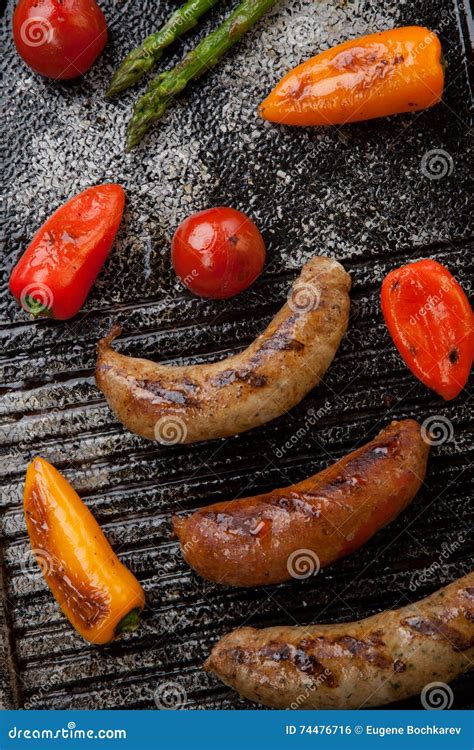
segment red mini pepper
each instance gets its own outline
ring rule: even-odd
[[[446,400],[451,400],[459,394],[468,379],[474,355],[474,316],[466,294],[451,273],[437,261],[426,259],[403,266],[389,273],[383,282],[381,294],[382,311],[389,331],[399,352],[407,365],[416,377]]]
[[[62,320],[73,317],[82,306],[111,248],[123,214],[125,195],[123,188],[116,184],[105,184],[90,188],[74,197],[58,209],[39,229],[12,272],[9,284],[11,292],[25,310],[34,316],[47,316]]]

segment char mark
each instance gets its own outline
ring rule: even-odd
[[[272,525],[272,521],[270,517],[265,517],[265,507],[252,509],[241,509],[237,503],[233,511],[228,513],[203,510],[200,515],[208,521],[215,524],[221,531],[235,536],[248,537],[261,537],[270,531]]]
[[[344,471],[344,476],[354,477],[355,476],[363,478],[368,470],[373,464],[381,459],[394,458],[400,453],[400,435],[397,433],[383,440],[377,441],[364,450],[358,455],[352,458],[345,464]],[[340,482],[340,476],[333,481]]]
[[[405,671],[407,667],[405,663],[400,660],[397,660],[393,662],[393,668],[394,672],[399,673],[401,673]]]
[[[199,387],[194,383],[186,379],[183,380],[179,389],[167,386],[157,380],[149,380],[145,379],[136,381],[137,388],[145,390],[153,395],[155,399],[165,402],[190,407],[195,407],[199,405],[199,401],[196,396]]]
[[[211,381],[212,385],[220,388],[236,382],[240,382],[245,383],[251,387],[258,388],[264,387],[267,382],[267,378],[262,375],[258,375],[251,370],[241,370],[227,369],[220,373]]]
[[[310,517],[320,517],[321,513],[320,507],[309,502],[306,498],[311,497],[311,493],[306,493],[296,497],[281,496],[273,498],[269,497],[269,503],[278,507],[289,513],[299,512]]]
[[[303,343],[296,339],[290,334],[281,333],[277,332],[263,343],[259,350],[260,351],[301,351],[306,347]]]
[[[359,658],[382,669],[388,669],[393,668],[393,660],[386,654],[382,650],[385,645],[379,635],[374,634],[368,637],[366,641],[357,639],[348,635],[332,639],[322,636],[314,638],[305,638],[299,644],[299,648],[306,650],[310,650],[312,654],[320,658],[336,659],[350,656]]]
[[[289,351],[302,352],[305,347],[304,343],[295,338],[295,328],[296,324],[305,312],[294,312],[287,317],[280,326],[276,327],[268,337],[262,336],[257,340],[258,344],[256,350],[251,359],[251,365],[255,367],[259,364],[268,352]]]
[[[372,643],[369,638],[368,641],[359,640],[350,636],[343,636],[335,640],[344,648],[347,649],[350,654],[360,657],[364,660],[380,668],[387,669],[392,666],[392,660],[378,648],[377,643]]]
[[[419,634],[435,640],[443,641],[452,646],[453,650],[458,651],[464,651],[474,646],[474,638],[467,637],[458,630],[446,624],[441,620],[436,617],[425,619],[420,616],[412,616],[401,621],[402,625]]]
[[[320,681],[331,687],[337,687],[337,681],[333,673],[322,664],[314,655],[310,654],[303,648],[298,648],[290,644],[275,642],[272,642],[258,650],[256,654],[257,658],[270,659],[275,662],[287,662],[291,664],[299,671],[307,675],[317,677],[325,677]]]

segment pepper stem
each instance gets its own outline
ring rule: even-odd
[[[443,74],[446,74],[446,69],[447,71],[448,65],[446,59],[442,50],[441,49],[440,58],[440,64],[442,68],[443,72]]]
[[[22,305],[26,311],[30,314],[35,318],[40,316],[44,316],[48,317],[52,315],[52,310],[43,304],[45,303],[40,300],[36,299],[30,295],[26,295],[22,301]]]
[[[134,608],[126,615],[119,622],[116,627],[115,631],[115,635],[118,636],[124,633],[129,632],[133,632],[138,628],[139,624],[140,608]]]

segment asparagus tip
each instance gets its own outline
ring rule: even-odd
[[[110,98],[121,92],[126,87],[115,74],[111,80],[105,92],[105,97]]]
[[[146,133],[140,131],[139,129],[128,134],[127,137],[126,143],[128,151],[132,151],[141,141]]]

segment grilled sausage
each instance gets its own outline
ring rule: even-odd
[[[339,263],[326,257],[315,257],[304,266],[287,302],[260,336],[245,351],[219,362],[194,366],[170,367],[116,353],[110,345],[121,329],[116,326],[98,345],[96,381],[119,420],[131,431],[143,437],[165,443],[185,443],[229,436],[243,432],[278,417],[294,406],[320,381],[333,359],[348,324],[350,277]]]
[[[217,643],[205,664],[205,670],[210,671],[245,698],[274,708],[313,709],[352,709],[386,704],[416,695],[433,682],[447,683],[468,669],[474,658],[474,573],[470,573],[421,601],[396,610],[388,610],[356,622],[331,625],[314,625],[258,629],[247,627],[230,632]]]
[[[295,485],[253,497],[215,504],[202,508],[189,517],[174,517],[173,525],[186,561],[204,578],[234,586],[254,586],[277,583],[293,577],[305,577],[308,568],[318,569],[356,550],[378,530],[398,515],[414,497],[425,476],[429,445],[423,440],[419,424],[411,419],[392,423],[373,440],[323,471]]]

